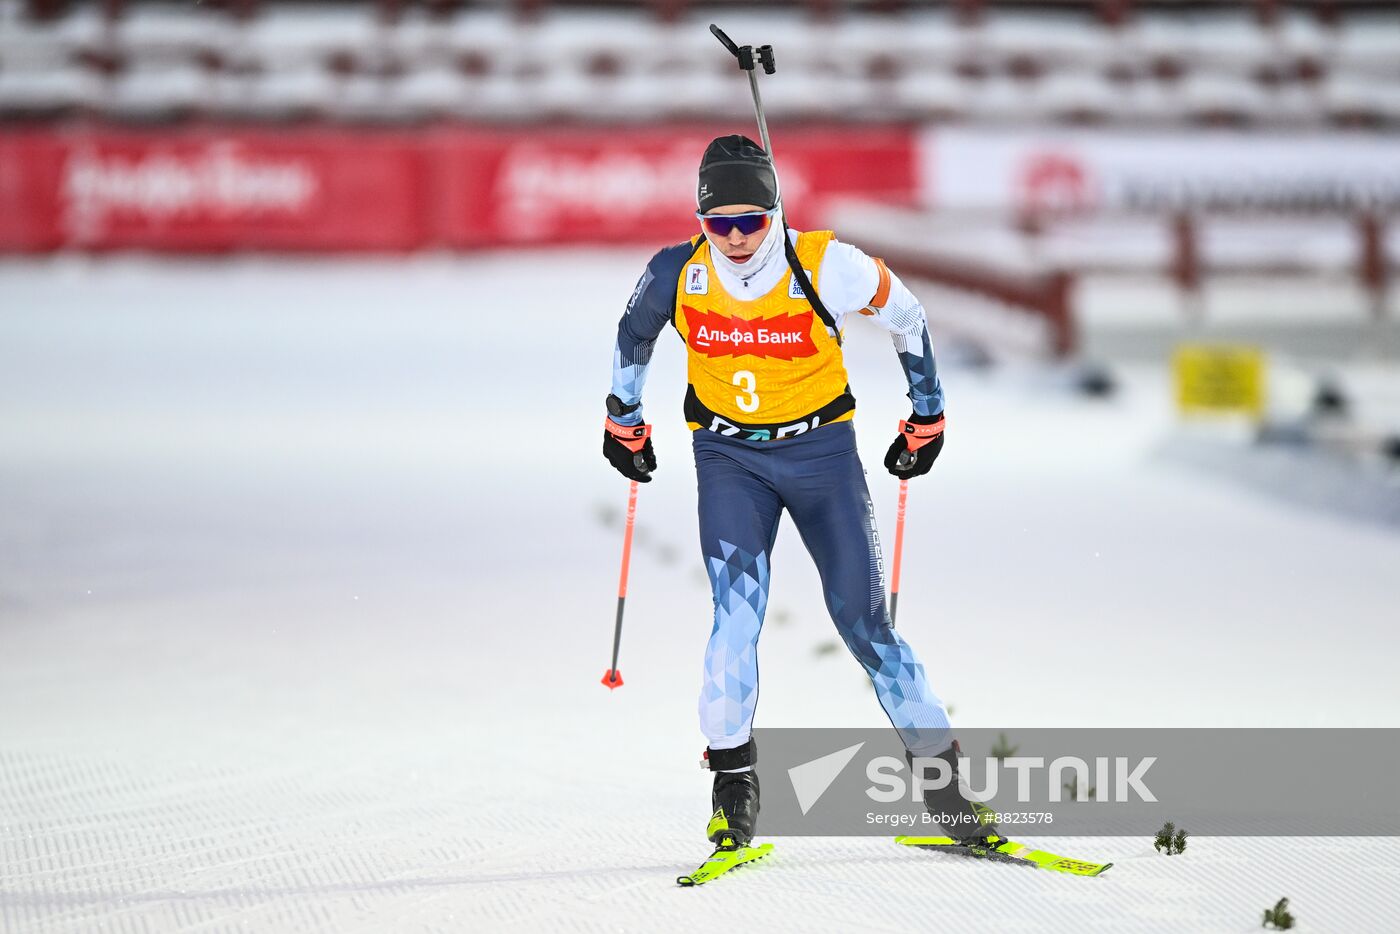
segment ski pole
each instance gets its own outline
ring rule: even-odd
[[[891,628],[895,627],[899,591],[907,496],[907,479],[901,479],[897,510],[896,530],[890,603],[890,614]],[[900,455],[899,466],[904,467],[909,456],[907,452]]]
[[[918,450],[941,436],[944,429],[945,420],[940,417],[935,423],[923,425],[918,425],[902,420],[900,426],[901,435],[905,436],[906,450],[900,452],[895,465],[900,471],[908,471],[915,463]],[[896,540],[890,602],[891,627],[894,628],[900,582],[900,575],[907,497],[907,477],[901,477],[897,513]]]
[[[611,690],[621,686],[623,681],[617,666],[619,653],[627,584],[635,519],[638,488],[638,481],[631,481],[626,519],[617,604],[614,640],[610,667],[600,681]]]

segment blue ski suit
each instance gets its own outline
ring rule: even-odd
[[[697,472],[700,545],[714,600],[714,624],[706,651],[699,703],[700,726],[713,750],[737,748],[749,740],[759,693],[758,642],[768,603],[773,546],[783,511],[788,512],[819,571],[827,609],[845,645],[870,676],[880,703],[912,754],[932,756],[948,748],[953,738],[944,705],[931,689],[919,658],[891,624],[887,608],[883,564],[872,504],[851,421],[856,403],[846,382],[836,335],[846,314],[863,313],[892,333],[916,415],[939,415],[944,404],[922,306],[881,262],[823,232],[796,234],[775,223],[769,239],[790,235],[800,262],[837,323],[835,332],[815,316],[779,249],[755,254],[753,268],[737,269],[702,237],[659,251],[648,265],[618,326],[611,391],[627,405],[639,405],[655,341],[669,322],[687,344],[690,383],[685,406]],[[630,426],[643,423],[640,409],[613,420]]]

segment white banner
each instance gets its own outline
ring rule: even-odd
[[[1400,209],[1400,136],[1336,133],[1293,134],[1210,131],[1148,132],[1077,130],[995,130],[930,128],[923,132],[919,145],[921,198],[934,209],[1018,213],[1040,211],[1088,214],[1113,211],[1163,212],[1184,209],[1231,213],[1353,213],[1361,208]]]

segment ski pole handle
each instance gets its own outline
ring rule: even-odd
[[[906,510],[908,479],[901,479],[898,501],[895,544],[890,603],[890,612],[891,628],[895,626],[900,579]]]
[[[630,563],[630,554],[633,540],[638,490],[638,482],[634,480],[630,482],[629,496],[618,590],[618,599],[616,613],[614,641],[610,668],[605,672],[601,682],[610,689],[615,689],[624,683],[617,667]]]

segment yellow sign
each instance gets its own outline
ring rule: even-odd
[[[1265,402],[1266,356],[1260,349],[1248,346],[1192,344],[1178,346],[1173,357],[1173,373],[1178,409],[1184,413],[1241,413],[1256,417],[1262,414]]]

